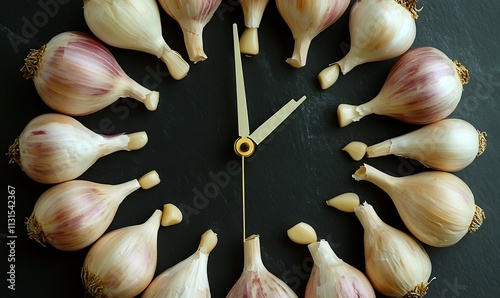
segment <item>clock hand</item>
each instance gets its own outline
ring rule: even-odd
[[[238,123],[238,130],[240,138],[246,138],[249,134],[249,126],[247,106],[243,73],[240,48],[239,41],[238,31],[236,23],[233,26],[233,32],[234,54],[235,63],[236,83],[237,101]]]
[[[302,96],[298,101],[291,100],[267,120],[252,133],[247,137],[254,141],[257,146],[278,127],[295,109],[299,107],[299,106],[306,98],[306,96]]]

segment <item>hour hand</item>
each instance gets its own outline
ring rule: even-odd
[[[247,138],[250,133],[249,130],[249,124],[247,106],[242,64],[241,60],[241,56],[238,31],[236,23],[233,26],[233,37],[234,49],[235,69],[237,100],[238,129],[238,131],[240,138]]]
[[[251,134],[248,136],[257,146],[278,127],[295,109],[299,107],[302,102],[306,99],[306,95],[297,100],[291,100],[284,106],[273,115],[260,126]]]

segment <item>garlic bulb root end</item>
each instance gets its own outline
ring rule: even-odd
[[[367,146],[365,143],[357,141],[353,141],[346,145],[346,146],[341,150],[347,152],[355,161],[359,161],[360,160],[364,157],[366,152]]]
[[[358,111],[357,106],[346,104],[340,104],[338,107],[337,112],[338,120],[340,127],[344,127],[352,123],[353,122],[358,121],[365,115],[361,115]]]
[[[148,137],[146,132],[142,131],[140,132],[132,133],[126,135],[129,137],[129,141],[126,147],[130,150],[137,150],[142,148],[146,145],[148,141]]]
[[[477,156],[479,156],[483,154],[486,149],[487,144],[487,140],[486,139],[487,134],[486,132],[482,132],[478,131],[479,145]]]
[[[481,226],[486,216],[484,212],[480,207],[476,205],[474,214],[473,219],[468,229],[469,233],[473,233],[477,231]]]
[[[422,297],[426,295],[428,290],[428,285],[436,278],[434,277],[428,282],[423,282],[415,286],[415,288],[410,291],[403,296],[402,298],[418,298]]]
[[[208,254],[214,249],[218,242],[218,238],[216,233],[211,229],[208,230],[202,234],[199,246],[200,251],[203,253]]]
[[[89,271],[88,268],[84,267],[83,269],[82,267],[81,277],[83,285],[87,294],[91,297],[105,297],[104,292],[103,294],[104,289],[104,285],[103,283],[99,278],[99,277]]]
[[[161,225],[165,227],[167,226],[171,226],[179,223],[182,221],[183,217],[182,213],[178,207],[173,204],[169,203],[168,204],[164,204],[163,209],[163,211],[161,221]]]
[[[180,80],[187,76],[190,68],[188,63],[183,59],[181,55],[177,52],[165,47],[164,51],[161,57],[161,59],[166,65],[168,69],[171,76],[176,80]]]
[[[339,78],[340,72],[340,68],[338,64],[334,63],[321,71],[318,75],[318,79],[321,87],[324,91],[325,90],[329,88],[336,83],[337,79]]]
[[[34,77],[37,75],[41,62],[41,61],[46,49],[46,45],[44,45],[39,49],[31,49],[30,53],[27,56],[24,60],[25,63],[21,69],[21,73],[22,71],[24,79],[29,79]]]
[[[414,19],[418,19],[418,13],[424,8],[422,7],[418,9],[416,6],[416,4],[418,0],[396,0],[396,2],[406,8],[411,14]]]
[[[5,154],[9,157],[9,164],[14,163],[14,162],[21,166],[21,162],[19,146],[19,137],[16,137],[15,139],[9,147],[8,150],[9,151]]]
[[[149,111],[154,111],[157,109],[159,101],[159,92],[157,91],[152,91],[151,93],[147,94],[145,100],[144,99],[144,104]]]
[[[158,171],[152,170],[141,177],[138,181],[141,187],[141,188],[146,190],[151,188],[159,184],[161,180],[157,172]]]
[[[287,234],[290,239],[294,242],[298,244],[303,244],[308,245],[317,241],[317,235],[313,227],[306,223],[302,222],[300,222],[291,228],[287,230]]]
[[[46,241],[44,232],[41,225],[39,223],[33,213],[27,220],[26,224],[27,230],[27,234],[29,238],[35,241],[41,245],[45,247],[46,245]]]
[[[354,212],[356,208],[360,206],[360,200],[359,196],[355,193],[349,192],[342,194],[328,200],[326,202],[327,205],[335,208],[341,211],[346,212],[352,213]]]
[[[258,28],[249,28],[247,27],[242,34],[240,38],[240,50],[242,54],[253,56],[258,55],[259,51]]]
[[[459,62],[459,61],[456,60],[452,62],[455,64],[455,68],[457,72],[459,77],[462,84],[463,85],[467,84],[470,79],[470,76],[468,71],[466,67]]]

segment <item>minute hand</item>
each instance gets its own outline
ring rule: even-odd
[[[260,126],[251,134],[248,136],[257,146],[278,127],[295,109],[299,107],[299,106],[306,98],[306,96],[302,96],[297,102],[293,99],[291,100],[284,106],[273,115]]]

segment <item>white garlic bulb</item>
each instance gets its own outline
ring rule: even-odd
[[[185,45],[189,56],[189,59],[195,63],[207,59],[207,55],[205,53],[203,43],[203,30],[213,16],[221,2],[221,0],[159,0],[160,4],[169,15],[178,22],[183,32]]]
[[[147,135],[144,131],[131,134],[120,134],[107,136],[98,134],[92,131],[75,119],[69,116],[55,113],[48,113],[33,118],[26,126],[10,147],[8,152],[11,162],[16,162],[29,177],[41,183],[52,184],[70,180],[78,177],[82,174],[100,158],[120,150],[136,150],[142,148],[148,141]]]
[[[242,54],[249,55],[257,55],[259,52],[259,48],[258,29],[260,25],[264,12],[269,0],[240,0],[241,5],[243,13],[245,26],[246,27],[240,38],[240,50]]]
[[[370,158],[392,154],[417,160],[427,167],[442,171],[452,172],[461,170],[473,162],[477,156],[481,155],[486,150],[486,133],[478,131],[475,127],[465,120],[457,119],[444,119],[398,137],[395,137],[366,148],[366,156]]]
[[[279,12],[291,31],[295,42],[294,49],[292,56],[285,61],[297,69],[306,65],[307,57],[311,42],[317,35],[330,26],[342,16],[347,9],[350,2],[349,0],[312,0],[308,1],[296,0],[276,0],[276,4]]]
[[[142,224],[117,229],[108,233],[103,236],[91,247],[86,256],[83,265],[81,274],[82,282],[87,294],[93,297],[110,297],[131,298],[141,293],[149,284],[152,280],[154,275],[157,263],[157,236],[162,214],[161,210],[156,210],[147,221]]]
[[[451,173],[438,171],[427,171],[403,177],[394,177],[384,173],[369,165],[365,164],[354,173],[353,177],[358,181],[363,180],[371,182],[382,189],[390,196],[406,226],[415,237],[426,244],[437,247],[446,247],[455,244],[469,232],[475,232],[481,225],[485,216],[481,208],[475,205],[473,193],[465,182]]]
[[[210,253],[216,245],[218,240],[217,235],[211,230],[207,230],[201,237],[200,244],[196,252],[184,260],[178,263],[174,266],[162,272],[154,279],[140,297],[145,298],[166,297],[173,298],[207,298],[211,297],[209,282],[207,272],[208,257]]]
[[[63,32],[53,37],[48,43],[37,50],[31,50],[25,60],[25,64],[21,70],[26,79],[32,78],[38,93],[43,101],[54,110],[68,115],[79,116],[96,112],[108,106],[121,97],[131,97],[143,103],[149,111],[156,110],[159,100],[159,92],[149,90],[132,79],[125,73],[109,50],[98,40],[85,33],[79,32]]]
[[[368,277],[375,289],[384,295],[391,297],[408,297],[417,298],[422,297],[426,294],[428,289],[429,279],[432,269],[430,258],[420,243],[407,234],[386,224],[380,219],[371,205],[366,202],[355,209],[355,214],[361,223],[364,229],[364,240],[366,271]]]
[[[86,23],[92,32],[101,40],[106,43],[115,47],[139,51],[152,54],[161,59],[166,65],[170,74],[174,79],[179,80],[185,77],[189,70],[189,64],[183,59],[179,53],[173,50],[167,44],[163,38],[159,8],[155,0],[143,0],[139,1],[119,0],[84,0],[84,15]]]
[[[370,282],[364,274],[356,268],[348,264],[338,257],[326,240],[321,240],[310,244],[309,243],[308,248],[313,258],[314,263],[305,292],[305,298],[318,298],[322,297],[337,298],[348,298],[352,297],[363,298],[375,298],[375,292]]]
[[[48,189],[40,196],[35,205],[32,213],[26,222],[27,226],[28,236],[42,245],[49,244],[60,250],[67,251],[75,251],[87,247],[99,238],[104,233],[111,223],[121,202],[130,194],[141,187],[145,189],[157,185],[160,181],[156,171],[151,171],[139,179],[135,179],[119,184],[114,185],[97,183],[83,180],[71,180],[56,185]]]
[[[261,256],[259,235],[253,235],[244,240],[244,266],[242,274],[236,283],[235,283],[226,297],[229,298],[254,297],[297,297],[293,290],[285,283],[267,270],[262,261]]]

